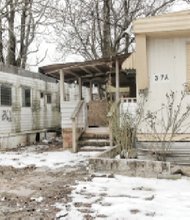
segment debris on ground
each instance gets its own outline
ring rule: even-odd
[[[156,220],[176,220],[181,219],[186,220],[190,220],[190,210],[189,200],[190,194],[190,178],[182,176],[180,180],[139,178],[115,175],[111,173],[89,173],[88,164],[88,159],[100,152],[80,152],[75,154],[62,148],[62,144],[55,145],[52,141],[52,144],[39,144],[21,148],[17,150],[6,152],[0,152],[0,219],[20,219],[24,220],[33,219],[79,220],[108,219],[112,220],[121,219],[133,220],[137,219],[144,220],[149,220],[153,218]],[[175,175],[179,174],[181,167],[176,167],[173,171]],[[187,167],[183,172],[188,171]]]

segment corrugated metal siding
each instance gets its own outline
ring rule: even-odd
[[[86,124],[87,111],[86,104],[87,103],[83,103],[83,104],[78,116],[77,127],[80,128],[85,128]]]
[[[31,125],[33,125],[33,121],[32,112],[31,108],[22,108],[21,111],[21,122],[20,120],[21,126],[21,131],[25,131],[32,130],[33,126]]]
[[[66,101],[62,103],[61,104],[61,127],[64,128],[72,128],[72,122],[71,117],[78,103],[79,102],[73,101]]]
[[[10,133],[10,132],[12,129],[12,125],[13,117],[12,112],[10,107],[1,107],[0,110],[0,133]]]
[[[37,78],[25,77],[20,75],[2,72],[0,72],[0,84],[7,84],[11,85],[12,89],[12,107],[6,106],[0,106],[0,134],[14,133],[27,131],[34,130],[45,129],[58,126],[60,125],[59,99],[59,84],[52,82],[47,82],[43,80]],[[24,86],[31,88],[31,107],[22,107],[22,89]],[[52,103],[47,105],[45,99],[43,101],[40,97],[41,91],[45,94],[50,93],[52,96]],[[9,114],[9,111],[11,116],[11,122],[7,118],[3,119],[3,114]]]
[[[137,147],[138,157],[140,159],[146,159],[153,160],[161,158],[161,155],[165,154],[166,156],[166,161],[175,163],[181,165],[190,165],[190,143],[188,142],[176,142],[172,143],[170,148],[168,149],[163,148],[161,143],[159,142],[138,142],[136,146]],[[160,154],[157,153],[157,157],[155,152],[160,152]]]
[[[76,107],[77,107],[78,103],[77,101],[66,101],[61,104],[61,116],[62,122],[61,124],[62,128],[72,128],[72,122],[71,117],[73,113],[74,112]],[[86,124],[86,120],[87,114],[86,103],[84,103],[80,111],[78,116],[77,127],[80,128],[84,128]]]

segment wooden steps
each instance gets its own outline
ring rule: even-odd
[[[108,128],[100,127],[96,127],[98,128],[87,128],[85,132],[82,135],[78,142],[79,151],[103,151],[109,148],[110,147],[109,134]]]

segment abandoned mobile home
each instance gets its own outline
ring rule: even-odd
[[[190,60],[190,24],[189,20],[190,16],[189,11],[183,11],[164,15],[141,19],[135,21],[133,26],[136,37],[136,53],[132,55],[125,54],[114,57],[76,63],[58,64],[43,67],[39,68],[42,73],[55,77],[60,80],[61,120],[64,147],[73,147],[75,153],[80,145],[80,136],[87,137],[97,136],[98,137],[110,135],[110,140],[106,143],[109,145],[112,138],[108,125],[107,113],[110,111],[109,100],[115,101],[120,104],[120,111],[125,108],[124,102],[129,108],[129,103],[136,109],[136,83],[137,85],[137,99],[143,96],[147,99],[143,104],[144,113],[159,111],[167,101],[166,97],[171,91],[175,93],[175,98],[174,109],[180,101],[181,91],[187,94],[181,106],[180,112],[183,113],[188,105],[189,100]],[[78,86],[78,100],[76,101],[69,99],[66,94],[65,83],[73,84],[77,82]],[[177,140],[179,141],[182,135],[184,141],[189,139],[190,129],[185,129],[185,132],[179,129],[178,132]],[[138,135],[142,133],[154,133],[154,130],[147,130],[147,125],[142,123],[140,131]],[[99,99],[95,100],[92,94],[93,88],[93,84],[97,86],[99,94]],[[88,102],[85,97],[82,90],[83,86],[87,87],[89,91]],[[151,141],[147,135],[143,136],[145,141]],[[161,128],[156,131],[163,133]],[[184,122],[188,124],[188,117]],[[137,81],[135,70],[137,70]],[[109,94],[105,92],[112,90]],[[81,145],[85,145],[84,141]]]
[[[104,58],[96,60],[75,63],[59,64],[52,65],[41,67],[39,71],[47,75],[55,77],[60,80],[61,123],[63,138],[63,147],[72,147],[74,152],[78,151],[78,146],[80,146],[79,139],[82,134],[82,140],[87,139],[98,138],[103,140],[99,144],[110,146],[111,136],[109,140],[108,120],[107,115],[110,109],[109,103],[111,99],[113,101],[119,101],[121,97],[121,105],[124,106],[128,103],[128,101],[135,105],[136,99],[136,88],[135,71],[131,66],[132,61],[130,58],[129,54],[124,54],[109,58]],[[67,99],[65,83],[72,84],[77,82],[78,86],[78,96],[77,100]],[[96,145],[97,140],[92,141],[90,143],[83,140],[81,146],[86,147],[84,146]],[[88,99],[83,95],[83,87],[86,87],[89,92]],[[94,88],[97,88],[98,92],[98,97],[93,95]]]
[[[42,140],[45,136],[48,129],[60,128],[59,96],[59,84],[56,80],[39,73],[35,73],[31,72],[11,66],[0,65],[0,134],[0,148],[15,148],[23,145],[30,144]]]
[[[144,152],[141,153],[146,155],[155,150],[164,155],[166,161],[173,161],[179,164],[190,164],[190,150],[189,146],[190,134],[190,116],[189,112],[190,98],[189,92],[190,86],[190,10],[178,12],[136,20],[133,24],[133,26],[136,38],[136,60],[137,82],[137,90],[138,98],[142,95],[147,99],[143,107],[145,115],[149,115],[149,117],[141,126],[141,136],[141,140],[148,141],[140,144],[139,148]],[[150,118],[150,124],[146,123]]]
[[[144,106],[144,111],[156,112],[167,102],[166,98],[166,94],[171,94],[171,91],[175,93],[175,102],[179,104],[182,91],[188,93],[181,107],[181,111],[182,113],[190,102],[189,90],[190,80],[190,11],[182,11],[180,12],[172,13],[164,15],[141,19],[135,21],[133,26],[136,37],[136,58],[137,80],[137,94],[145,93],[147,101]],[[190,129],[186,129],[185,133],[190,133]]]

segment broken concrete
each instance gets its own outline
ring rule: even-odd
[[[122,150],[121,146],[115,146],[111,148],[98,155],[98,157],[92,158],[89,159],[90,169],[91,172],[103,172],[103,173],[107,172],[115,174],[131,176],[146,177],[156,177],[161,174],[170,175],[170,163],[168,162],[154,161],[149,160],[129,159],[116,159],[115,157],[120,154],[121,150]]]
[[[132,159],[120,159],[100,158],[90,158],[89,162],[90,164],[90,168],[91,172],[110,172],[114,174],[126,175],[128,176],[149,177],[156,177],[156,179],[159,174],[170,174],[170,163],[166,162],[155,161],[151,161]]]

